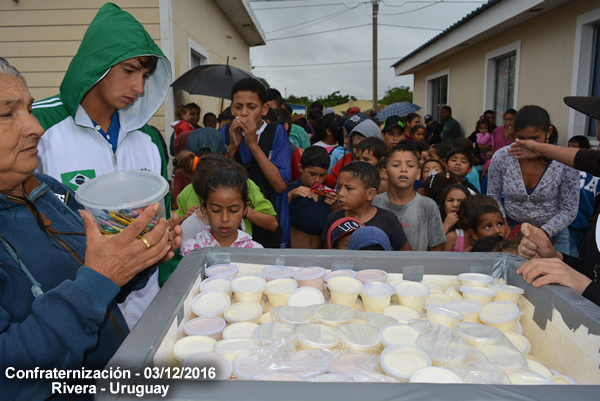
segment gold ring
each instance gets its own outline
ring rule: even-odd
[[[151,246],[149,242],[143,237],[140,237],[140,238],[144,243],[147,247],[148,248],[152,247]]]

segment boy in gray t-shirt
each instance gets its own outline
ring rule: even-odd
[[[390,211],[397,216],[414,251],[442,251],[442,244],[446,242],[446,238],[438,206],[433,200],[415,192],[413,186],[415,181],[420,174],[418,157],[416,151],[408,145],[400,143],[389,151],[386,157],[386,168],[389,184],[389,192],[377,195],[373,201],[373,205]]]

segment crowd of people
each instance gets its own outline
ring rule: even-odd
[[[586,136],[571,137],[568,149],[556,145],[558,134],[547,111],[537,105],[503,112],[503,126],[495,126],[496,114],[488,109],[474,125],[475,131],[467,138],[449,106],[443,106],[439,123],[430,115],[391,116],[382,120],[353,108],[342,116],[315,101],[305,114],[294,114],[279,92],[250,77],[233,84],[230,106],[218,115],[205,113],[200,123],[201,108],[193,103],[177,107],[171,143],[167,146],[160,132],[147,123],[164,102],[171,79],[171,65],[139,22],[113,4],[103,6],[91,24],[66,73],[58,95],[34,103],[22,74],[6,60],[0,57],[0,185],[2,229],[0,233],[0,367],[55,369],[103,368],[174,269],[181,256],[204,247],[283,248],[400,251],[509,252],[530,259],[517,270],[534,286],[556,283],[568,286],[600,306],[599,253],[595,234],[599,203],[595,202],[600,171],[600,153],[590,149]],[[128,227],[114,236],[102,236],[92,216],[75,201],[74,191],[87,180],[116,171],[145,170],[168,177],[167,164],[169,153],[174,157],[172,218],[161,220],[151,232],[139,235],[158,210],[158,204],[151,205]],[[10,380],[0,376],[0,384],[6,398],[45,399],[51,396],[49,380]],[[600,120],[599,98],[565,98],[566,104]]]

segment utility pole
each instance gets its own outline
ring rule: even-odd
[[[378,59],[378,29],[377,24],[379,3],[378,0],[372,0],[373,10],[373,49],[373,110],[377,113],[378,95]]]

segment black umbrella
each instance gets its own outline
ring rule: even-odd
[[[256,79],[254,76],[247,72],[232,66],[224,64],[209,64],[195,67],[186,72],[170,85],[173,87],[181,89],[191,94],[210,96],[227,99],[231,100],[231,90],[234,84],[241,79],[250,77]]]

